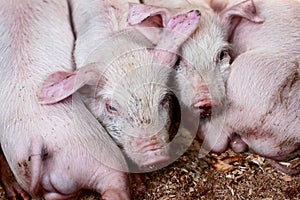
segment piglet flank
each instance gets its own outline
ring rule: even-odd
[[[123,154],[93,115],[87,109],[79,94],[74,94],[72,99],[67,99],[63,102],[45,106],[37,102],[36,94],[41,85],[47,89],[39,91],[45,96],[49,95],[55,98],[55,102],[60,100],[56,97],[65,98],[65,92],[73,93],[74,87],[80,87],[84,84],[94,84],[99,81],[98,74],[93,72],[92,67],[88,67],[76,73],[69,73],[72,69],[72,53],[74,45],[74,38],[70,21],[68,1],[36,1],[32,0],[24,1],[11,0],[11,1],[0,1],[0,50],[1,58],[0,67],[1,87],[0,98],[0,110],[6,110],[0,113],[0,119],[1,129],[0,133],[1,143],[1,172],[4,166],[2,156],[4,156],[19,186],[11,179],[2,179],[6,176],[0,176],[2,182],[9,194],[14,199],[20,197],[28,198],[26,192],[33,198],[50,200],[69,199],[79,194],[81,190],[88,189],[98,192],[104,198],[112,200],[121,199],[130,199],[127,175],[121,171],[126,171],[127,167]],[[53,88],[58,88],[58,93],[54,92]],[[49,81],[42,84],[45,78]],[[53,73],[57,74],[49,77]],[[83,80],[83,76],[88,78]]]

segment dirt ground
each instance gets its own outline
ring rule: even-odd
[[[217,199],[260,199],[269,200],[300,199],[300,175],[292,177],[278,172],[272,167],[261,157],[249,153],[235,154],[230,150],[218,156],[210,153],[207,157],[201,159],[198,157],[199,147],[199,143],[195,140],[187,152],[171,165],[160,170],[146,175],[146,193],[141,196],[134,193],[136,186],[132,183],[133,199],[138,200],[176,200]],[[92,200],[101,199],[96,193],[87,192],[76,199],[85,200]],[[3,189],[0,186],[0,200],[6,200]]]

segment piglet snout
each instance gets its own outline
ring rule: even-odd
[[[161,149],[162,147],[161,143],[158,138],[153,136],[154,137],[144,138],[139,138],[135,139],[135,143],[138,148],[139,153],[146,153],[150,151],[153,151]]]
[[[155,165],[159,165],[164,163],[168,161],[170,158],[167,148],[163,145],[164,143],[158,138],[154,136],[151,137],[137,138],[135,140],[136,147],[137,145],[138,153],[142,158],[139,163],[136,163],[142,168],[148,168]]]

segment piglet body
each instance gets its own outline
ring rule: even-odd
[[[122,169],[126,168],[118,149],[97,121],[85,107],[79,96],[74,95],[73,99],[69,98],[62,102],[48,107],[38,104],[37,93],[44,79],[51,73],[58,70],[72,71],[72,52],[74,40],[70,25],[67,1],[1,1],[0,6],[0,42],[1,56],[0,67],[1,87],[0,98],[2,111],[0,115],[1,131],[0,139],[3,152],[14,175],[22,188],[35,198],[56,199],[68,199],[75,195],[82,189],[90,189],[101,193],[104,199],[129,199],[126,175],[112,168]]]
[[[300,113],[300,96],[299,92],[300,86],[300,67],[299,63],[300,59],[299,51],[300,41],[300,18],[298,14],[300,11],[300,2],[290,0],[262,1],[258,0],[253,2],[257,9],[257,14],[265,19],[264,23],[260,24],[256,24],[242,20],[237,27],[232,36],[233,54],[235,58],[232,64],[232,71],[228,81],[228,111],[226,115],[226,125],[227,131],[238,133],[243,141],[255,152],[268,158],[276,160],[284,160],[300,155],[300,136],[299,127],[300,121],[299,117]]]

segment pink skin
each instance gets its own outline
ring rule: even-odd
[[[169,116],[169,101],[164,98],[168,96],[165,88],[160,86],[166,86],[169,78],[169,66],[174,64],[175,53],[183,42],[184,42],[197,26],[200,16],[198,11],[194,11],[175,16],[166,21],[164,17],[162,22],[167,28],[160,34],[160,38],[164,40],[164,43],[159,41],[156,49],[152,50],[145,49],[150,42],[143,37],[139,32],[130,30],[134,33],[134,36],[143,42],[143,44],[133,41],[131,37],[121,35],[117,40],[112,40],[107,47],[105,41],[113,38],[102,38],[98,36],[93,39],[94,35],[93,30],[89,29],[91,33],[82,35],[78,34],[75,51],[75,58],[77,58],[78,69],[62,78],[63,72],[57,72],[49,76],[45,81],[38,95],[40,103],[45,104],[51,104],[62,100],[81,88],[84,84],[83,92],[87,99],[86,103],[88,107],[104,126],[115,141],[119,145],[123,148],[124,152],[139,168],[134,170],[149,170],[157,165],[164,163],[170,160],[167,144],[169,139],[168,130],[170,121]],[[81,1],[73,1],[75,29],[79,32],[85,28],[80,22],[85,12],[94,12]],[[120,5],[114,4],[117,11],[107,13],[112,16],[106,19],[107,21],[99,23],[94,18],[88,23],[95,24],[95,28],[106,26],[108,22],[116,30],[122,29],[119,24],[109,21],[117,15],[125,15],[121,12],[127,13],[126,9]],[[106,68],[99,63],[108,58],[112,51],[116,55],[121,55],[125,52],[127,56],[120,57],[112,68]],[[139,4],[130,4],[132,10],[136,10],[129,15],[128,20],[131,21],[131,18],[139,19],[141,10],[138,9]],[[82,51],[84,43],[87,47],[96,44],[89,53],[96,56],[85,57],[87,61],[81,61],[82,55],[86,54],[86,48]],[[95,1],[93,7],[104,10],[111,5],[102,5],[99,1]],[[103,29],[104,35],[109,31],[112,36],[117,33],[107,29]],[[130,48],[145,50],[138,52],[134,51]],[[148,83],[154,83],[158,85],[154,87]],[[95,44],[94,40],[100,41]],[[93,87],[97,89],[91,91]],[[89,59],[95,59],[90,62]],[[56,77],[56,81],[52,80]],[[93,50],[96,49],[96,54]]]
[[[233,54],[235,58],[232,64],[232,70],[227,83],[227,98],[228,100],[227,109],[223,117],[227,120],[222,125],[223,134],[229,137],[233,132],[237,133],[241,141],[248,145],[250,150],[275,161],[271,161],[272,165],[282,171],[289,174],[298,174],[300,170],[294,169],[295,170],[288,169],[276,162],[277,161],[283,161],[299,155],[300,146],[299,127],[300,121],[299,117],[300,113],[300,108],[299,104],[300,98],[299,91],[300,87],[299,74],[300,70],[299,63],[300,59],[299,54],[300,37],[299,32],[300,24],[299,19],[300,6],[298,2],[281,0],[269,1],[255,0],[254,3],[257,9],[257,15],[264,17],[266,22],[260,24],[254,23],[245,20],[241,20],[233,33],[231,41],[233,48]],[[212,119],[206,128],[211,127],[216,127],[216,120]],[[233,149],[238,148],[241,143],[233,144]],[[204,134],[213,134],[211,131]],[[288,25],[293,21],[293,26]]]
[[[163,64],[174,63],[174,59],[176,59],[176,57],[174,57],[174,53],[176,53],[178,48],[178,45],[174,45],[174,42],[178,42],[178,44],[184,43],[187,39],[186,35],[187,36],[191,35],[194,32],[198,25],[201,14],[198,10],[192,10],[192,11],[174,16],[164,28],[170,31],[165,31],[163,35],[162,36],[163,38],[167,38],[169,39],[160,40],[160,42],[158,42],[156,47],[159,51],[155,52],[156,56],[163,60]],[[183,35],[179,35],[178,33],[185,34]],[[134,9],[134,6],[132,6],[131,9]]]
[[[130,199],[127,175],[115,169],[123,170],[127,167],[121,152],[111,139],[105,133],[104,129],[86,108],[84,104],[78,95],[66,99],[62,102],[48,106],[40,105],[37,100],[36,94],[44,79],[55,71],[65,70],[72,71],[72,52],[74,40],[69,19],[68,6],[66,1],[49,2],[45,1],[13,1],[0,1],[0,45],[2,60],[0,64],[1,92],[0,99],[1,103],[0,109],[6,112],[0,112],[1,133],[0,139],[3,152],[0,153],[1,173],[1,180],[7,194],[12,197],[16,195],[24,199],[28,198],[27,192],[33,197],[38,199],[43,198],[50,200],[67,199],[77,195],[82,189],[88,189],[96,191],[101,194],[103,199]],[[12,176],[16,178],[19,186],[13,181]],[[59,74],[58,78],[61,79],[66,74]],[[9,173],[9,166],[13,174]],[[53,76],[50,82],[53,83]]]

